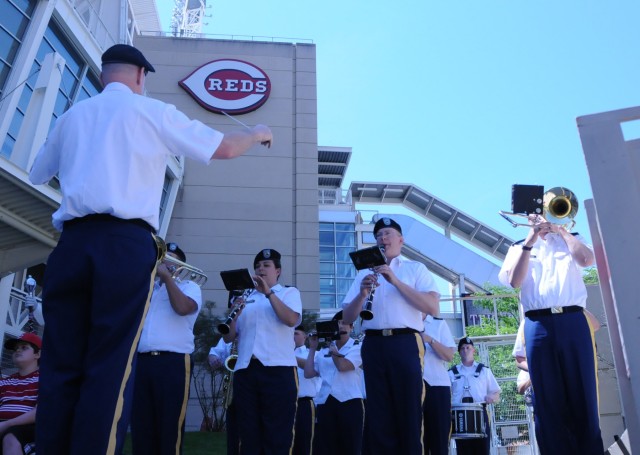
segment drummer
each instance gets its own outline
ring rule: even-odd
[[[452,408],[467,403],[477,403],[482,404],[482,411],[485,422],[485,432],[487,437],[456,439],[457,455],[490,455],[490,433],[489,422],[486,405],[498,402],[501,390],[491,370],[485,365],[474,360],[476,351],[473,342],[469,337],[461,338],[458,344],[458,349],[461,359],[461,364],[454,366],[448,371],[452,385]]]

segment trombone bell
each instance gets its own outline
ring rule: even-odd
[[[167,247],[165,242],[160,236],[154,236],[157,248],[157,262],[169,262],[173,267],[172,276],[176,281],[188,280],[192,281],[201,287],[205,284],[208,278],[202,270],[181,261],[167,254]]]
[[[577,214],[578,208],[578,202],[573,192],[563,187],[555,187],[545,192],[543,205],[544,211],[544,216],[547,221],[556,224],[564,225],[569,231],[575,224],[574,218]]]
[[[565,187],[554,187],[544,193],[543,200],[543,211],[542,215],[547,222],[563,226],[569,232],[575,224],[574,218],[577,214],[579,205],[576,197],[574,193]],[[510,217],[523,217],[528,220],[529,214],[523,213],[517,213],[502,211],[498,213],[509,222],[513,227],[524,226],[530,227],[531,223],[518,223]]]

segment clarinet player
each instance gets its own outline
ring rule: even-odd
[[[374,317],[361,323],[366,335],[361,350],[366,389],[365,453],[377,454],[400,453],[410,455],[423,454],[423,419],[422,404],[424,389],[422,365],[424,354],[424,345],[420,334],[423,330],[423,314],[438,315],[440,294],[432,276],[423,264],[400,257],[404,241],[401,226],[392,219],[383,217],[376,222],[373,232],[378,246],[385,248],[386,264],[374,268],[374,273],[364,270],[357,275],[343,302],[343,322],[350,325],[357,319],[372,288],[376,288],[372,309]]]
[[[228,333],[223,336],[226,343],[238,339],[238,357],[234,374],[233,396],[239,427],[241,453],[254,454],[264,453],[275,454],[289,454],[293,448],[294,428],[298,392],[297,377],[297,363],[294,351],[294,328],[301,323],[302,305],[299,290],[294,287],[285,287],[278,283],[281,272],[281,254],[273,249],[264,249],[255,256],[254,265],[256,290],[249,298],[255,301],[247,304],[230,324]],[[235,301],[236,306],[244,305],[241,297]]]

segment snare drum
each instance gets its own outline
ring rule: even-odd
[[[483,438],[487,437],[484,415],[484,405],[481,403],[462,403],[452,405],[452,431],[451,438],[460,439],[464,439]]]

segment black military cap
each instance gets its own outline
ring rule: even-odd
[[[182,262],[186,262],[186,256],[184,252],[179,247],[176,243],[171,242],[167,244],[167,251],[176,254],[178,257]]]
[[[387,217],[382,217],[375,223],[373,232],[375,236],[380,229],[387,228],[392,228],[396,230],[402,235],[402,230],[400,225],[392,219]]]
[[[470,337],[460,338],[458,345],[458,352],[465,344],[469,344],[473,346],[474,346],[474,344]]]
[[[125,63],[132,64],[145,69],[146,71],[155,72],[154,67],[150,64],[139,50],[132,46],[124,44],[116,44],[104,52],[102,56],[102,64],[117,63]]]
[[[281,257],[280,253],[273,249],[264,249],[259,252],[256,256],[254,260],[254,269],[259,261],[268,260],[272,260],[276,266],[276,268],[280,268],[280,263]]]
[[[343,319],[343,312],[344,311],[340,310],[333,316],[332,320],[337,321],[339,321]]]

